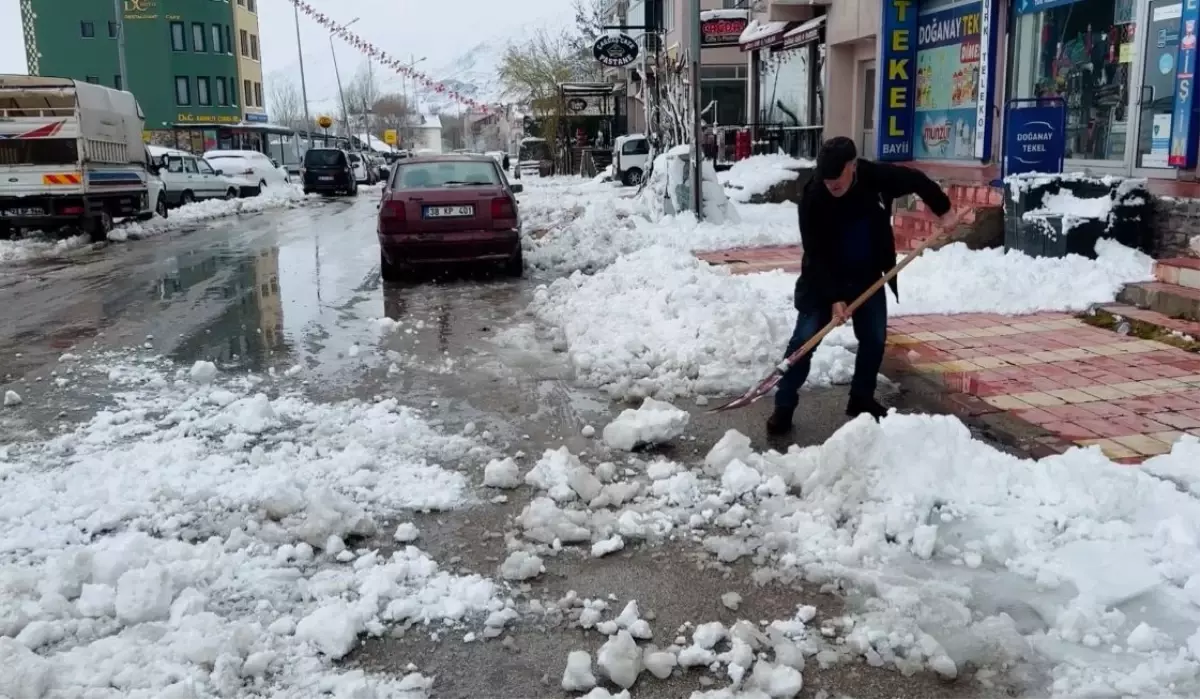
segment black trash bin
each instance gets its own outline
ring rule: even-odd
[[[1152,241],[1151,226],[1151,199],[1144,180],[1114,177],[1099,178],[1078,174],[1055,175],[1027,174],[1007,178],[1005,182],[1005,247],[1034,256],[1057,257],[1073,254],[1096,258],[1095,245],[1100,238],[1110,238],[1124,245],[1149,252]],[[1083,200],[1107,199],[1103,217],[1094,217],[1055,210],[1054,205],[1047,208],[1046,201],[1058,193],[1066,193]]]

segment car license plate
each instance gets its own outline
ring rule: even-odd
[[[461,205],[459,206],[429,206],[424,208],[425,218],[440,218],[463,217],[469,217],[474,216],[474,205]]]
[[[320,175],[319,180],[324,181],[331,181],[335,178],[332,176],[321,176]]]
[[[40,207],[19,207],[15,208],[0,210],[0,215],[11,217],[28,216],[39,216],[44,214],[44,210]]]

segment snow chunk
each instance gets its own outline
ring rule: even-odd
[[[16,699],[42,699],[46,694],[50,686],[51,666],[49,662],[35,654],[16,640],[5,637],[0,637],[0,674],[0,696]]]
[[[596,679],[592,671],[592,662],[590,654],[586,651],[576,650],[569,653],[566,666],[561,683],[562,689],[566,691],[586,691],[592,689],[596,684]]]
[[[523,551],[513,551],[500,566],[501,577],[510,580],[525,580],[533,578],[545,572],[545,568],[542,559],[536,555]]]
[[[3,405],[6,407],[14,407],[23,403],[23,399],[20,394],[13,390],[6,390],[3,399]]]
[[[142,568],[126,571],[118,580],[114,605],[117,618],[128,626],[168,618],[174,596],[169,571],[155,563]]]
[[[621,630],[602,645],[597,654],[597,663],[605,677],[620,687],[627,689],[635,683],[643,668],[642,663],[642,652],[629,632],[625,630]]]
[[[309,642],[326,655],[335,660],[344,657],[357,645],[357,638],[362,628],[354,609],[342,600],[319,608],[300,621],[296,628],[295,636],[300,640]]]
[[[483,486],[501,489],[512,489],[521,485],[519,468],[513,458],[507,457],[503,459],[494,459],[485,464]]]
[[[197,360],[190,369],[189,374],[192,381],[199,384],[210,384],[216,379],[218,372],[216,365],[210,361]]]
[[[675,654],[668,651],[659,651],[648,648],[643,657],[643,663],[646,670],[650,672],[653,676],[661,680],[667,679],[672,673],[678,662]]]
[[[682,434],[690,419],[690,414],[670,404],[647,397],[638,409],[624,409],[615,420],[606,426],[603,431],[603,440],[612,448],[630,451],[640,445],[651,445],[667,442]]]
[[[419,531],[415,524],[409,522],[405,522],[398,525],[393,537],[395,541],[402,543],[410,543],[416,540],[419,536]]]
[[[591,549],[592,556],[596,558],[602,557],[621,550],[625,547],[625,540],[619,535],[614,535],[608,539],[594,543]]]

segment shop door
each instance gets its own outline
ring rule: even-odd
[[[876,80],[876,60],[860,61],[858,71],[860,106],[861,115],[858,141],[861,156],[872,158],[877,158],[875,138]]]
[[[1142,57],[1141,66],[1135,71],[1136,81],[1131,91],[1133,127],[1137,139],[1129,145],[1133,151],[1133,173],[1141,176],[1174,177],[1174,171],[1168,168],[1167,161],[1175,92],[1176,55],[1179,44],[1179,34],[1182,0],[1140,0],[1138,4],[1138,27],[1146,27],[1146,31],[1139,31],[1136,43],[1136,56]]]

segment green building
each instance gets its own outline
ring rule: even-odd
[[[162,143],[178,140],[177,124],[196,124],[200,142],[195,144],[207,147],[213,130],[203,126],[243,122],[242,87],[239,70],[235,0],[121,0],[125,38],[127,85],[121,85],[114,3],[109,0],[20,0],[29,74],[72,78],[130,90],[137,98],[145,114],[147,139]],[[260,104],[246,106],[260,112]]]

